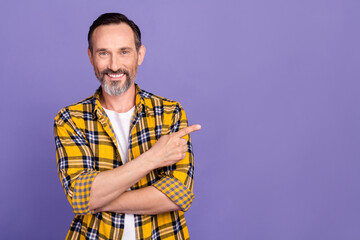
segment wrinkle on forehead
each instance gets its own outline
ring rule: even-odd
[[[102,25],[95,29],[92,36],[92,45],[94,50],[99,49],[118,49],[127,48],[136,49],[135,44],[135,39],[134,34],[130,26],[123,23],[118,24]]]

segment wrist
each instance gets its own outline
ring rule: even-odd
[[[150,150],[148,151],[139,156],[139,161],[141,162],[141,166],[145,168],[145,170],[149,172],[157,168],[155,165],[155,162],[153,160],[153,156]]]

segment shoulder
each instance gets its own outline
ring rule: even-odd
[[[140,97],[143,99],[145,107],[147,112],[151,114],[152,112],[154,115],[167,114],[176,114],[182,111],[182,107],[180,103],[176,101],[156,95],[147,91],[143,90],[142,89],[139,93]]]
[[[69,121],[74,118],[91,118],[94,107],[95,100],[94,96],[91,96],[78,102],[67,106],[60,109],[56,116],[55,117],[55,123],[61,125]]]

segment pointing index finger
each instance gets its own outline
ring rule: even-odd
[[[172,134],[175,134],[177,138],[178,137],[180,138],[185,136],[195,131],[197,131],[201,129],[201,125],[197,124],[193,125],[192,125],[182,129],[175,133]]]

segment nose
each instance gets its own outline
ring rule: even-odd
[[[118,70],[120,65],[119,60],[115,54],[114,53],[111,57],[109,67],[113,72],[114,70],[114,72]]]

